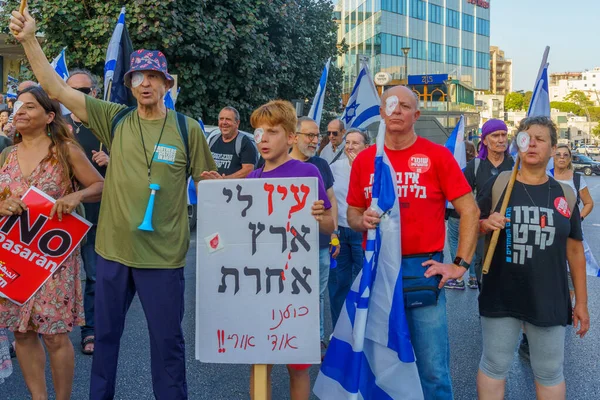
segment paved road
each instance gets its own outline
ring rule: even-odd
[[[194,241],[187,257],[186,278],[186,313],[184,327],[187,344],[187,370],[190,399],[224,400],[247,399],[249,372],[248,366],[203,364],[194,360],[194,336],[195,250]],[[456,399],[476,399],[475,379],[481,351],[481,337],[477,314],[476,291],[468,289],[464,292],[452,291],[448,294],[449,333],[451,340],[451,356],[452,374]],[[575,336],[573,330],[569,328],[566,343],[565,373],[567,382],[567,398],[575,400],[595,399],[600,397],[600,363],[598,359],[600,344],[600,278],[588,280],[589,306],[593,326],[583,341]],[[140,304],[136,297],[129,312],[120,355],[116,400],[144,400],[153,398],[150,374],[149,343],[144,315]],[[508,381],[506,398],[510,400],[535,399],[532,373],[528,363],[515,356]],[[78,400],[87,398],[91,358],[76,351],[76,375],[72,398]],[[17,363],[15,361],[15,372],[0,388],[0,400],[21,400],[29,398],[28,393]],[[597,209],[584,223],[584,232],[596,257],[600,259],[600,213]],[[273,399],[288,399],[287,374],[284,367],[276,366],[273,376]],[[587,181],[594,200],[600,209],[600,177],[588,177]],[[79,343],[79,330],[70,335],[74,343]],[[314,366],[311,372],[314,381],[318,370]],[[331,323],[327,320],[326,330],[331,333]],[[48,372],[48,387],[52,386]]]

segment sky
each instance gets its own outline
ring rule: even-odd
[[[532,90],[540,65],[545,46],[550,46],[549,61],[549,72],[573,72],[600,67],[600,0],[490,0],[491,23],[490,45],[500,47],[505,53],[505,57],[513,60],[513,90]]]

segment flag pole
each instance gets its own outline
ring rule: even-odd
[[[268,375],[267,365],[263,364],[256,364],[252,366],[253,370],[253,387],[252,400],[267,400],[268,396]]]
[[[21,0],[20,6],[19,8],[19,12],[22,16],[23,15],[25,10],[27,7],[27,0]],[[12,31],[14,32],[12,33],[16,35],[17,33],[16,31]]]
[[[518,154],[511,174],[510,180],[507,186],[501,208],[500,213],[503,217],[505,215],[512,192],[516,178],[520,163],[520,158]],[[498,229],[493,232],[488,248],[483,266],[483,274],[488,274],[495,249],[496,248],[500,233],[500,229]]]

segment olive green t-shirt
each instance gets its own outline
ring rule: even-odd
[[[177,126],[176,112],[169,110],[163,134],[159,144],[157,143],[165,120],[142,120],[136,111],[127,114],[117,127],[111,139],[111,124],[114,116],[126,106],[95,99],[86,95],[86,107],[88,115],[88,126],[110,152],[110,160],[106,174],[96,239],[96,252],[105,259],[138,268],[178,268],[184,266],[190,238],[187,210],[186,150]],[[199,181],[202,172],[217,169],[199,123],[188,117],[188,133],[191,174],[194,180]],[[143,220],[150,196],[147,165],[144,150],[151,165],[151,183],[160,185],[160,190],[156,191],[152,221],[153,231],[144,231],[137,229]],[[145,150],[142,144],[140,125],[144,136]]]

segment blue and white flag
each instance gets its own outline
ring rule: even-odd
[[[528,117],[541,116],[551,117],[548,83],[548,68],[549,64],[547,61],[550,48],[546,46],[536,81],[527,114]]]
[[[320,125],[322,114],[327,81],[331,58],[329,58],[325,66],[321,76],[319,84],[309,112],[308,117],[312,118],[317,124],[317,126],[321,126]]]
[[[368,231],[363,269],[354,282],[343,307],[314,387],[315,394],[321,399],[349,400],[354,399],[376,400],[385,399],[400,399],[404,400],[423,399],[423,395],[405,313],[401,273],[400,216],[396,174],[384,150],[385,125],[382,121],[379,127],[371,208],[383,216],[378,227]]]
[[[190,205],[196,205],[197,203],[197,198],[196,185],[194,181],[191,176],[188,178],[187,187],[187,204]]]
[[[356,81],[344,112],[341,119],[345,124],[346,129],[353,128],[365,129],[372,123],[380,121],[381,119],[379,110],[380,106],[380,98],[374,84],[374,82],[369,70],[367,63],[363,61],[358,77]]]
[[[135,105],[136,102],[131,93],[130,89],[125,86],[124,80],[124,76],[130,67],[130,56],[133,51],[133,47],[125,23],[125,6],[121,10],[118,21],[108,46],[104,70],[104,100],[127,105]]]
[[[66,81],[69,77],[69,74],[66,62],[65,51],[66,48],[63,48],[61,52],[51,63],[52,66],[56,72],[62,79]]]
[[[449,149],[453,153],[454,157],[461,169],[461,170],[465,168],[467,163],[466,158],[466,150],[464,138],[464,117],[462,114],[459,120],[452,133],[447,140],[444,146]]]
[[[177,100],[180,90],[178,87],[177,91],[177,95],[174,100],[171,94],[172,92],[171,90],[167,90],[167,91],[164,98],[164,103],[167,109],[175,110],[175,104]]]
[[[7,92],[6,94],[7,98],[11,98],[16,99],[17,97],[17,93],[18,79],[13,77],[9,74],[7,77]]]

